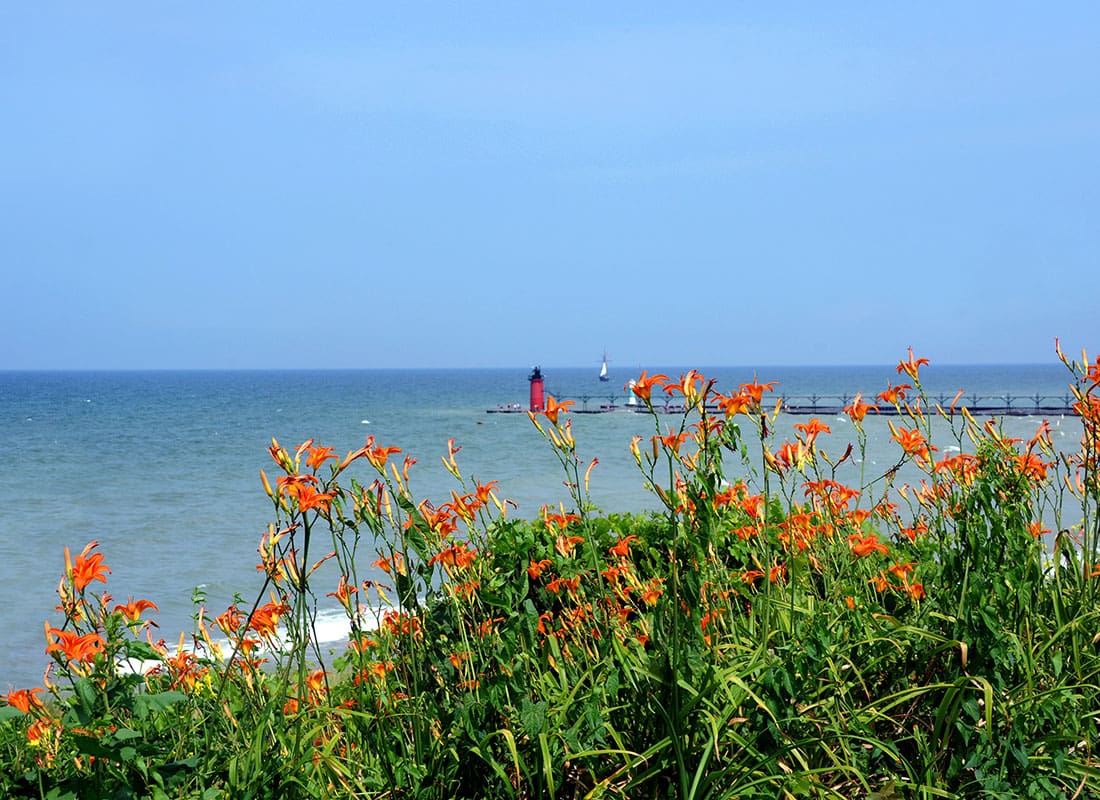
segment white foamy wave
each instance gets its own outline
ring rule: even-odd
[[[313,626],[313,635],[318,645],[332,645],[348,641],[351,631],[350,621],[342,608],[329,608],[319,610]],[[182,652],[192,653],[202,659],[226,660],[233,652],[234,643],[225,637],[212,639],[212,647],[200,641],[196,644],[194,640],[181,646],[168,647],[166,657],[171,658]],[[124,673],[145,675],[163,665],[163,661],[131,658],[118,660],[118,669]],[[256,657],[272,657],[289,645],[287,637],[281,634],[265,641],[252,652]],[[370,630],[376,629],[384,612],[391,609],[381,607],[362,608],[360,624],[363,629]]]

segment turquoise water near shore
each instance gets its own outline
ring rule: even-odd
[[[39,684],[46,664],[42,623],[57,620],[55,588],[64,566],[63,547],[76,551],[96,539],[112,572],[108,589],[119,602],[131,596],[157,602],[158,635],[172,641],[191,626],[193,588],[201,586],[211,610],[222,611],[237,592],[249,599],[259,588],[256,547],[271,515],[258,470],[274,473],[266,451],[272,435],[289,448],[310,437],[342,453],[359,447],[368,435],[417,457],[411,484],[417,497],[443,502],[457,486],[439,462],[451,437],[462,447],[457,460],[467,476],[500,482],[500,494],[519,504],[513,515],[534,517],[543,503],[569,502],[557,461],[524,414],[486,414],[488,408],[527,401],[527,368],[480,370],[0,372],[0,434],[9,462],[0,486],[0,610],[7,638],[0,652],[0,691]],[[627,450],[631,437],[653,435],[655,422],[642,414],[618,413],[573,416],[581,459],[601,461],[591,477],[594,500],[606,511],[640,510],[657,506]],[[776,392],[791,397],[850,397],[857,391],[871,398],[899,377],[892,366],[851,367],[699,368],[725,392],[751,380],[778,381]],[[980,366],[930,366],[921,375],[931,396],[951,398],[961,388],[971,397],[1065,397],[1068,372],[1058,365]],[[610,382],[598,383],[595,369],[544,368],[547,391],[559,398],[588,398],[591,406],[627,400],[623,386],[640,372],[612,368]],[[886,468],[893,454],[884,418],[866,421],[870,439],[865,474]],[[826,448],[838,454],[855,435],[850,423],[843,417],[824,420],[834,429]],[[1003,422],[1011,436],[1031,436],[1040,419],[1012,416]],[[1052,419],[1057,435],[1070,445],[1080,438],[1079,424],[1072,417]],[[649,371],[678,376],[685,368],[650,367]],[[780,418],[781,427],[804,418]],[[847,479],[858,483],[857,464]]]

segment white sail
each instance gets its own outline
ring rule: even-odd
[[[599,374],[599,380],[604,381],[608,381],[607,357],[605,352],[603,356],[601,367]]]

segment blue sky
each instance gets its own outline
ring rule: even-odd
[[[0,368],[204,368],[591,365],[604,349],[622,365],[890,364],[910,345],[936,363],[1051,362],[1056,335],[1069,351],[1100,347],[1095,321],[1100,317],[1100,6],[1093,3],[806,3],[477,3],[70,3],[8,3],[0,12],[0,253],[5,303]]]

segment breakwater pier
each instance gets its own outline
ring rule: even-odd
[[[948,414],[959,413],[965,407],[974,417],[1025,416],[1057,416],[1073,414],[1074,397],[1068,393],[1061,396],[1032,395],[1028,396],[1006,394],[997,396],[963,395],[956,400],[954,396],[945,395],[929,397],[933,406],[937,404]],[[840,416],[856,400],[854,395],[781,395],[764,398],[763,407],[770,411],[778,400],[781,404],[781,413],[799,416]],[[559,403],[570,399],[574,404],[570,412],[580,414],[627,413],[647,413],[647,407],[633,396],[591,394],[559,399]],[[529,409],[516,402],[503,406],[487,409],[487,413],[526,413]],[[654,410],[660,413],[683,413],[684,404],[654,402]],[[900,412],[894,405],[879,402],[870,412],[886,416],[896,416]],[[708,406],[708,412],[721,413],[717,406]],[[874,398],[863,397],[861,402],[874,404]],[[935,411],[934,407],[925,411]]]

